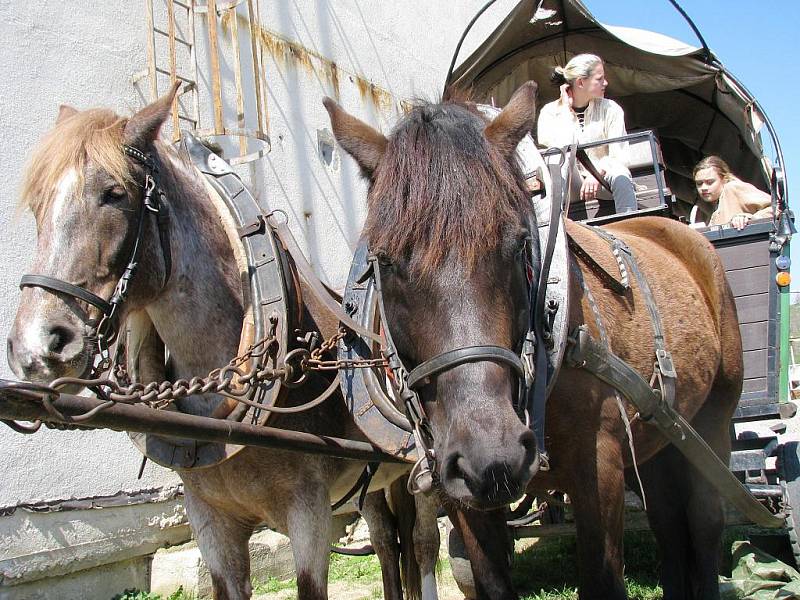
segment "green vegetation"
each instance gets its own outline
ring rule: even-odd
[[[541,539],[516,556],[512,578],[524,600],[577,600],[578,577],[575,539],[566,537]],[[649,532],[627,532],[625,538],[626,583],[628,595],[631,600],[659,600],[663,595],[657,579],[658,566],[653,538]]]
[[[183,588],[181,586],[180,588],[165,598],[161,595],[136,589],[127,589],[121,594],[115,596],[110,600],[193,600],[193,596],[184,592]]]
[[[373,555],[365,556],[349,556],[332,554],[330,562],[329,581],[339,581],[344,580],[355,583],[363,583],[371,581],[381,581],[381,571],[377,556]]]
[[[292,589],[296,588],[296,579],[293,578],[288,580],[281,580],[271,577],[266,581],[255,585],[253,591],[254,595],[266,594],[271,593],[276,593],[288,589]]]

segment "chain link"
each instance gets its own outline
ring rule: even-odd
[[[165,408],[177,400],[196,394],[217,393],[254,407],[252,398],[262,384],[280,380],[290,387],[302,384],[309,372],[361,368],[383,368],[388,364],[385,358],[336,360],[324,360],[326,353],[334,352],[339,342],[349,333],[343,327],[311,351],[301,348],[288,353],[280,366],[267,366],[269,362],[275,362],[280,346],[274,330],[266,337],[250,345],[245,352],[233,358],[226,366],[210,371],[206,377],[147,383],[132,382],[121,356],[124,352],[117,350],[111,369],[112,377],[95,377],[88,379],[76,377],[65,377],[54,380],[48,385],[20,382],[15,388],[38,393],[46,410],[56,419],[73,423],[85,422],[103,410],[117,403],[130,404],[143,404],[158,410]],[[85,414],[68,417],[56,409],[52,402],[60,396],[60,390],[68,385],[86,387],[104,402]],[[269,406],[258,406],[269,411]]]

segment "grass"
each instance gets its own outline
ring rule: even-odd
[[[121,594],[116,595],[110,600],[194,600],[193,595],[185,592],[181,586],[176,591],[166,597],[161,595],[136,589],[127,589]]]
[[[578,576],[577,571],[576,542],[573,537],[540,539],[515,557],[512,579],[523,600],[570,600],[577,599]],[[626,532],[625,539],[626,585],[629,598],[633,600],[659,600],[663,595],[657,579],[658,562],[655,556],[655,548],[652,536],[649,532]],[[564,567],[571,564],[571,568]]]

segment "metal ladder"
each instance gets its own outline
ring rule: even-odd
[[[195,0],[163,0],[166,11],[166,24],[161,24],[155,13],[153,0],[145,0],[146,10],[147,42],[147,68],[134,75],[133,80],[134,84],[147,76],[149,84],[149,101],[155,101],[159,96],[159,75],[168,77],[170,85],[178,80],[183,84],[179,90],[177,98],[172,107],[172,140],[177,141],[180,135],[181,126],[195,132],[200,129],[200,116],[197,77],[197,66],[195,44]],[[187,49],[189,54],[187,66],[190,72],[188,76],[178,70],[178,45]],[[160,64],[166,55],[166,65]],[[189,101],[184,100],[188,95]]]

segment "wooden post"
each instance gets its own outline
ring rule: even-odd
[[[156,70],[155,43],[154,23],[153,12],[153,0],[146,0],[147,37],[147,53],[148,71],[150,86],[150,102],[155,101],[158,97],[157,74]]]
[[[222,135],[224,131],[223,111],[221,93],[220,71],[218,51],[217,26],[216,0],[208,0],[207,9],[207,16],[209,39],[209,47],[211,68],[212,95],[214,119],[214,131],[215,135]]]
[[[168,35],[169,47],[170,69],[170,81],[173,85],[177,80],[176,42],[174,6],[173,0],[167,0],[168,22]],[[180,127],[178,113],[178,99],[180,94],[177,94],[173,100],[172,109],[173,133],[173,141],[179,140],[180,135]]]

